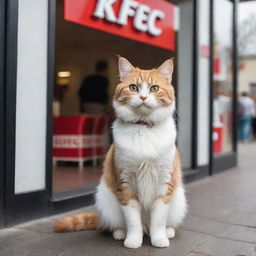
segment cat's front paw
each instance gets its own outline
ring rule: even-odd
[[[125,239],[124,244],[125,247],[135,249],[141,247],[142,243],[142,238],[135,236],[133,237],[129,237]]]
[[[172,227],[167,227],[166,230],[166,235],[168,239],[174,238],[175,236],[175,229],[171,228]]]
[[[113,238],[116,240],[124,240],[125,238],[125,231],[122,229],[117,229],[113,231]]]
[[[151,242],[153,246],[162,248],[167,247],[169,247],[169,240],[166,235],[160,235],[156,236],[152,236],[151,238]]]

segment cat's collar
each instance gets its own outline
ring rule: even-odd
[[[129,123],[140,125],[147,126],[148,128],[152,128],[155,124],[152,122],[148,122],[143,120],[139,120],[137,121],[131,122]]]

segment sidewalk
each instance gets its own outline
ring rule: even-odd
[[[152,255],[170,256],[256,256],[256,144],[241,145],[240,163],[238,167],[208,178],[203,179],[187,185],[187,194],[189,206],[189,213],[183,225],[177,231],[177,236],[172,240],[168,249],[160,249],[151,247],[150,242],[148,238],[144,238],[144,242],[143,247],[137,250],[125,249],[120,241],[114,241],[109,234],[102,234],[96,231],[87,231],[71,233],[57,234],[52,231],[53,223],[61,216],[56,216],[24,224],[8,229],[0,231],[0,256],[78,256],[82,255],[87,256],[134,256],[154,256]],[[93,206],[68,213],[68,215],[80,212],[93,211]]]

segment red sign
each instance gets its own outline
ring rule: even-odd
[[[176,14],[174,5],[163,0],[65,0],[64,18],[68,21],[99,30],[152,45],[170,50],[175,50],[175,16]]]
[[[214,154],[217,154],[222,153],[223,149],[223,131],[224,133],[223,127],[214,127],[213,134],[213,148]]]
[[[214,68],[214,75],[219,75],[221,72],[221,62],[220,58],[214,58],[214,66],[213,64]]]

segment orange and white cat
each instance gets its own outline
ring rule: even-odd
[[[170,59],[164,62],[158,69],[148,70],[143,70],[134,67],[124,57],[119,57],[119,63],[120,83],[117,85],[113,101],[113,105],[117,117],[113,125],[113,132],[114,142],[107,153],[104,165],[103,174],[96,195],[96,202],[97,214],[81,214],[61,219],[55,224],[55,231],[60,232],[99,228],[110,230],[113,234],[114,239],[124,240],[124,247],[135,248],[141,247],[144,233],[150,236],[152,245],[156,247],[168,247],[170,238],[175,237],[175,229],[182,221],[187,211],[187,207],[182,179],[180,159],[175,143],[176,139],[176,129],[173,114],[175,107],[175,96],[174,89],[171,84],[173,69],[173,61]]]

